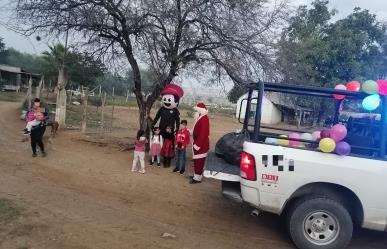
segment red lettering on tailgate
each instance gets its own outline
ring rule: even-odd
[[[279,176],[266,174],[262,174],[262,175],[261,179],[264,180],[277,182],[279,180]]]

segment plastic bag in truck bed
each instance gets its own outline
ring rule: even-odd
[[[243,149],[243,145],[245,141],[250,141],[250,136],[248,131],[246,130],[242,130],[241,132],[237,133],[238,132],[229,133],[220,138],[217,143],[215,147],[215,152],[218,156],[222,158],[227,162],[231,164],[238,165],[240,164],[240,160],[242,153]]]

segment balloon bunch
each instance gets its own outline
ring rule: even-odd
[[[366,94],[370,95],[363,99],[362,104],[363,108],[368,111],[372,111],[376,110],[379,106],[381,101],[380,95],[387,95],[387,80],[380,80],[376,81],[372,80],[368,80],[361,84],[357,81],[353,81],[349,82],[345,85],[343,84],[339,84],[335,86],[335,90],[344,90],[358,92],[361,90]],[[333,94],[334,98],[338,100],[342,100],[347,96],[343,95]]]
[[[320,137],[319,148],[322,152],[326,153],[330,153],[334,152],[339,155],[345,156],[350,154],[351,150],[351,146],[346,142],[342,141],[347,135],[347,130],[345,126],[341,124],[338,124],[329,129],[326,129],[320,132]]]
[[[277,145],[304,148],[302,147],[314,148],[318,148],[312,146],[312,144],[305,143],[305,144],[297,140],[319,141],[319,148],[322,152],[326,153],[330,153],[334,152],[339,155],[345,156],[350,154],[351,150],[351,146],[346,142],[342,141],[347,135],[347,130],[345,126],[340,124],[338,124],[329,129],[325,129],[321,131],[316,131],[312,133],[303,133],[301,134],[293,132],[288,135],[280,135],[280,138],[266,138],[265,143],[270,144]],[[290,140],[294,138],[296,140]]]
[[[314,133],[313,134],[309,133],[304,133],[300,134],[295,132],[291,132],[293,133],[289,133],[289,135],[280,135],[280,139],[270,138],[266,138],[265,143],[269,144],[286,146],[303,148],[307,146],[309,144],[305,144],[298,140],[318,141],[320,134],[318,131],[318,135]],[[289,140],[284,138],[294,139],[296,140]]]

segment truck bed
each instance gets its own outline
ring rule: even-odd
[[[206,165],[204,173],[205,178],[211,178],[219,180],[228,181],[239,182],[240,180],[240,170],[239,165],[235,165],[227,163],[225,160],[217,156],[214,152],[210,152],[207,157],[206,161]]]

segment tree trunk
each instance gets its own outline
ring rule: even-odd
[[[59,127],[65,127],[66,112],[66,108],[67,98],[66,91],[63,87],[62,89],[58,90],[56,104],[56,110],[55,121],[57,121],[59,125]]]
[[[59,127],[65,127],[66,111],[66,106],[67,98],[66,91],[65,87],[67,83],[67,78],[65,72],[64,65],[63,65],[59,68],[58,83],[58,90],[56,104],[56,110],[55,121],[59,122]]]
[[[36,90],[36,98],[40,98],[42,90],[42,87],[44,83],[44,76],[42,76],[38,86]]]
[[[82,134],[85,134],[86,133],[87,123],[87,113],[88,103],[88,99],[89,91],[87,87],[86,92],[86,93],[83,100],[83,107],[82,124]]]

